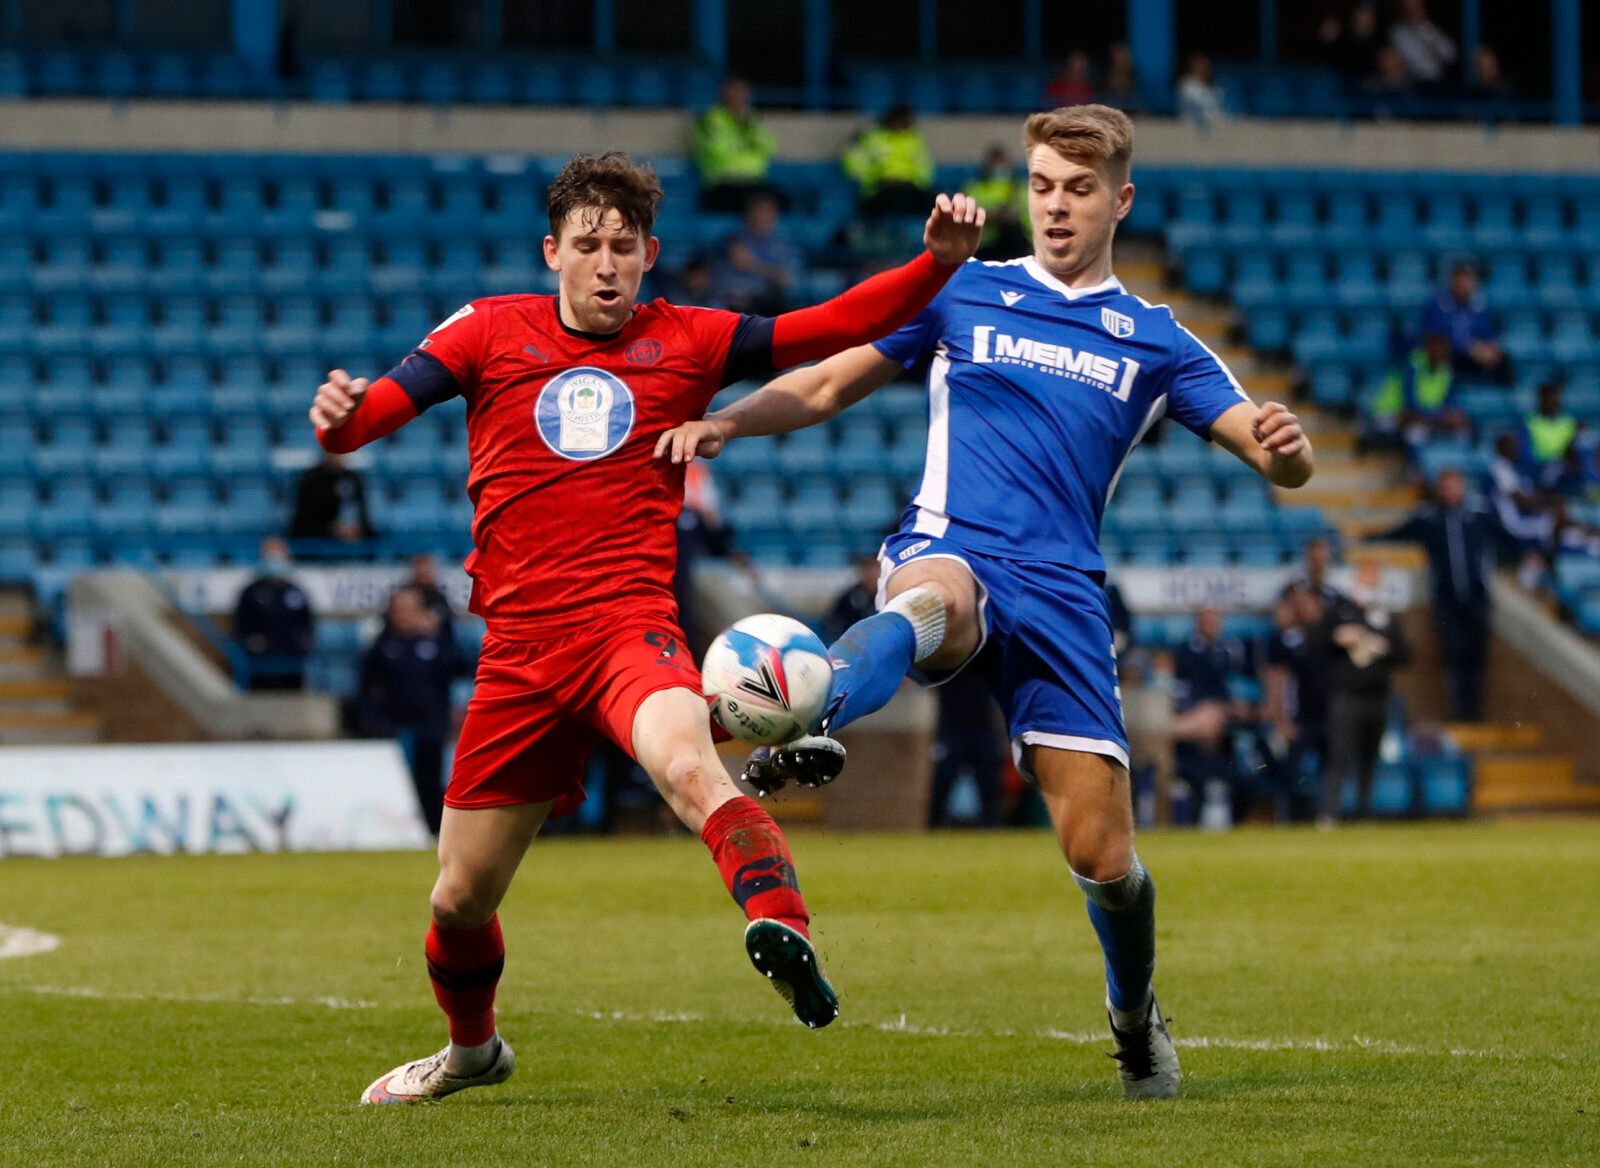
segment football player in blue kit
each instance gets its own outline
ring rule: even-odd
[[[1163,415],[1221,445],[1277,486],[1299,487],[1312,476],[1312,449],[1295,415],[1279,403],[1254,404],[1219,358],[1162,307],[1127,293],[1112,272],[1112,244],[1117,224],[1132,207],[1132,125],[1124,113],[1096,104],[1034,114],[1024,128],[1034,255],[1009,262],[968,262],[918,318],[891,336],[778,378],[730,407],[664,434],[656,451],[664,458],[714,457],[733,438],[790,431],[824,421],[926,359],[930,425],[921,486],[882,549],[878,613],[852,626],[829,650],[835,662],[834,687],[818,733],[753,755],[745,777],[763,791],[792,779],[814,785],[839,773],[844,751],[829,735],[890,701],[904,675],[932,685],[968,666],[982,669],[1003,707],[1018,764],[1038,786],[1104,952],[1108,1011],[1124,1095],[1134,1099],[1174,1097],[1181,1079],[1177,1057],[1154,995],[1154,883],[1135,853],[1128,760],[1098,535],[1102,513],[1133,447]]]

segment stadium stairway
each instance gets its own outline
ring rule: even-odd
[[[0,590],[0,745],[49,744],[74,744],[98,741],[101,737],[101,719],[93,712],[76,707],[60,659],[30,643],[34,625],[28,594],[20,590]]]
[[[1451,724],[1444,729],[1459,750],[1473,758],[1475,778],[1472,805],[1476,814],[1498,814],[1522,812],[1600,811],[1600,785],[1578,781],[1575,760],[1569,755],[1547,750],[1543,726],[1527,723]]]
[[[1316,507],[1338,529],[1347,547],[1359,544],[1366,535],[1398,525],[1420,501],[1420,489],[1408,482],[1400,456],[1362,454],[1356,421],[1324,409],[1299,394],[1299,377],[1284,365],[1266,360],[1236,340],[1242,331],[1235,306],[1225,301],[1195,297],[1170,283],[1169,256],[1157,245],[1138,240],[1132,247],[1119,247],[1118,271],[1130,291],[1170,305],[1178,318],[1225,361],[1257,400],[1276,399],[1294,403],[1316,445],[1317,471],[1313,482],[1297,490],[1273,490],[1279,507]],[[1473,760],[1472,811],[1481,815],[1562,812],[1600,812],[1600,785],[1582,781],[1573,755],[1550,749],[1541,723],[1521,722],[1446,725],[1441,729],[1456,749]],[[1361,551],[1392,567],[1422,572],[1427,564],[1421,549],[1412,545],[1371,544]]]

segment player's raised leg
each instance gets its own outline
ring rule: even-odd
[[[744,770],[744,778],[761,793],[775,792],[791,779],[812,786],[835,778],[843,761],[843,749],[828,736],[889,703],[914,664],[935,675],[959,668],[979,646],[978,587],[969,568],[957,559],[931,557],[899,566],[887,581],[883,610],[850,626],[828,650],[834,665],[832,690],[819,731],[795,742],[754,751]]]
[[[750,921],[746,934],[747,951],[756,968],[768,977],[805,1025],[821,1028],[838,1016],[838,997],[825,977],[809,937],[809,916],[797,882],[792,857],[781,829],[756,802],[741,794],[731,781],[713,746],[704,698],[693,689],[676,687],[652,692],[639,706],[633,722],[632,751],[682,822],[702,836],[731,895]]]
[[[362,1103],[393,1104],[439,1099],[466,1088],[503,1082],[514,1072],[515,1060],[510,1046],[497,1034],[493,1004],[506,953],[496,912],[526,851],[549,813],[552,803],[548,802],[469,809],[445,807],[439,843],[440,873],[431,896],[432,917],[426,943],[427,967],[436,998],[448,1020],[450,1043],[436,1054],[399,1066],[373,1082],[362,1095]]]
[[[1035,778],[1075,881],[1085,894],[1089,915],[1105,955],[1108,1009],[1124,1095],[1129,1098],[1170,1098],[1177,1094],[1180,1077],[1178,1059],[1151,987],[1155,960],[1155,885],[1136,855],[1128,770],[1118,761],[1106,755],[1036,746],[1026,746],[1025,765]]]

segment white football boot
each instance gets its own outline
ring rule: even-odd
[[[1124,1031],[1117,1027],[1108,1002],[1107,1008],[1112,1034],[1117,1048],[1111,1055],[1118,1063],[1118,1073],[1125,1098],[1135,1100],[1175,1098],[1178,1093],[1181,1076],[1178,1058],[1168,1029],[1152,992],[1147,1019],[1142,1027]]]
[[[499,1084],[507,1080],[515,1071],[515,1055],[510,1045],[501,1038],[496,1056],[485,1070],[475,1075],[463,1076],[449,1074],[444,1068],[449,1047],[435,1054],[400,1066],[378,1078],[363,1092],[360,1102],[364,1104],[406,1104],[438,1100],[463,1089]]]

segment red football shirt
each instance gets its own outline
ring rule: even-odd
[[[746,337],[752,350],[770,355],[770,322],[728,311],[674,306],[660,299],[640,306],[619,333],[596,336],[568,328],[560,319],[553,295],[511,295],[473,301],[439,325],[390,377],[403,385],[419,409],[458,394],[466,399],[474,546],[465,568],[474,580],[471,610],[483,616],[498,636],[537,641],[620,615],[675,615],[676,522],[684,496],[684,467],[655,459],[654,444],[663,431],[703,415],[719,387],[744,375],[735,351]]]

